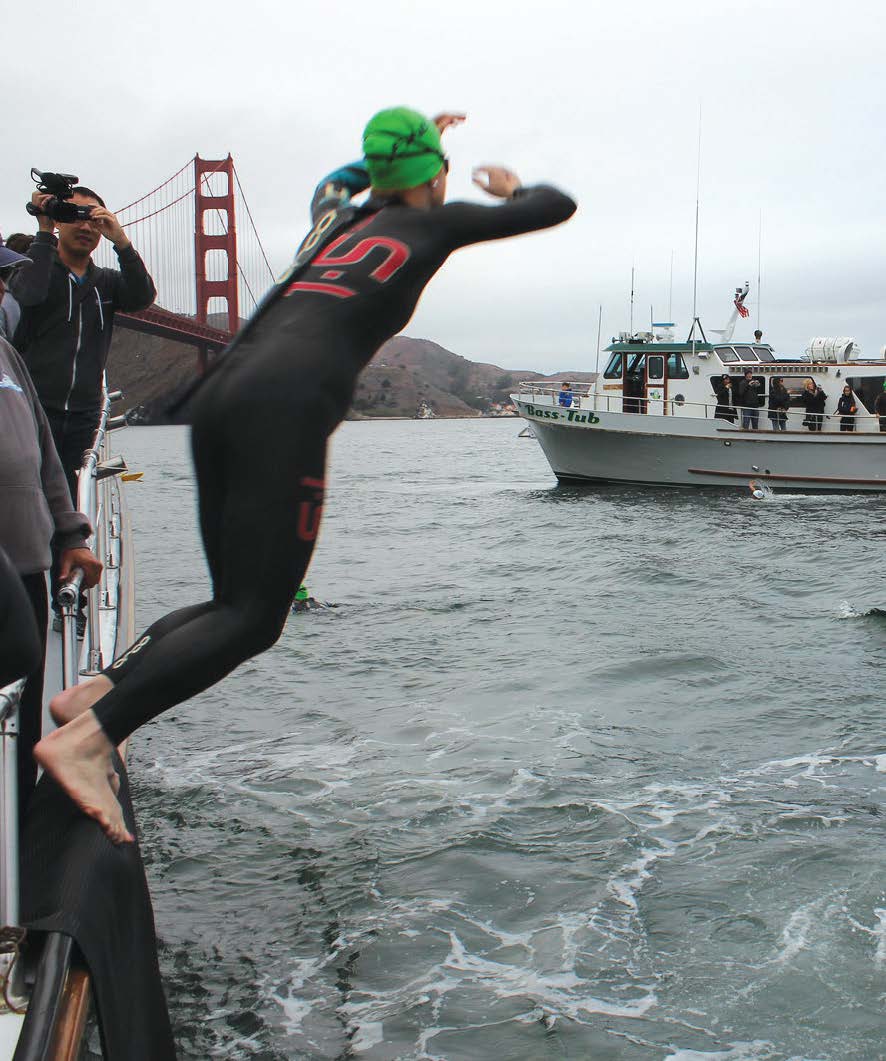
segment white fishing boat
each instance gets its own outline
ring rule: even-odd
[[[650,332],[621,335],[607,347],[605,369],[592,384],[574,387],[568,399],[561,396],[561,383],[525,381],[512,396],[521,416],[530,424],[557,479],[569,482],[610,482],[665,486],[745,487],[752,478],[773,488],[795,491],[886,491],[886,431],[882,433],[874,402],[886,383],[886,358],[864,359],[853,339],[813,339],[803,356],[780,357],[768,343],[732,341],[736,312],[718,342],[708,342],[697,320],[686,342],[673,341],[672,325],[654,325]],[[760,397],[759,428],[741,427],[741,415],[734,422],[715,416],[718,404],[713,385],[727,374],[735,385],[749,369]],[[791,398],[784,430],[776,430],[768,415],[768,399],[773,380],[781,378]],[[803,390],[810,379],[827,395],[821,430],[809,430],[810,417],[803,404]],[[845,385],[849,386],[858,408],[850,431],[836,408]],[[744,296],[736,291],[736,311]]]
[[[0,787],[0,913],[6,945],[0,956],[0,1060],[52,1061],[80,1057],[92,995],[89,974],[73,937],[60,932],[24,933],[19,892],[19,850],[16,772],[17,708],[24,681],[0,690],[3,783]],[[110,404],[121,394],[105,395],[100,423],[92,448],[84,456],[79,482],[78,508],[88,516],[95,532],[89,544],[104,565],[100,583],[88,592],[87,626],[82,642],[77,639],[75,611],[82,572],[76,572],[64,589],[63,631],[48,630],[45,670],[44,706],[55,693],[106,665],[120,648],[131,643],[134,632],[134,592],[132,540],[121,479],[127,470],[122,457],[111,454],[110,435],[115,428],[124,426],[124,417],[110,417]],[[45,711],[44,730],[53,723]]]

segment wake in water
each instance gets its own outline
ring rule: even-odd
[[[877,607],[861,610],[857,609],[852,603],[847,600],[843,600],[839,602],[837,610],[837,618],[842,619],[850,619],[868,617],[886,617],[886,608]]]

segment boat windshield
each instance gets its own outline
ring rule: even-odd
[[[761,347],[753,347],[754,351],[761,362],[773,362],[776,360],[774,355],[770,349]]]
[[[604,378],[612,379],[616,378],[620,379],[622,375],[622,354],[619,352],[613,354],[604,372]]]
[[[730,348],[717,348],[717,353],[722,363],[730,363],[738,361],[738,355]]]
[[[754,349],[748,346],[735,346],[735,350],[738,356],[741,361],[757,361],[758,359]]]

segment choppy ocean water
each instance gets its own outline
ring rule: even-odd
[[[207,693],[142,729],[134,741],[131,774],[161,946],[161,963],[182,1059],[629,1059],[633,1061],[866,1061],[886,1057],[886,731],[880,686],[886,651],[886,619],[865,613],[886,603],[883,563],[885,498],[782,496],[759,503],[746,494],[558,487],[535,441],[516,438],[521,421],[348,422],[334,436],[326,516],[307,585],[337,609],[292,617],[279,645]],[[130,488],[139,575],[139,625],[207,595],[185,430],[161,428],[126,431],[119,445],[146,479]]]

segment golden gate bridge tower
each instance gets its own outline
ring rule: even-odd
[[[239,328],[242,312],[248,316],[275,278],[254,222],[231,154],[222,159],[208,160],[197,155],[149,193],[114,211],[144,261],[158,288],[155,305],[137,314],[116,314],[116,325],[195,346],[201,371],[205,370],[210,355],[224,348]],[[105,241],[95,254],[96,263],[113,267],[116,263],[112,249]]]

